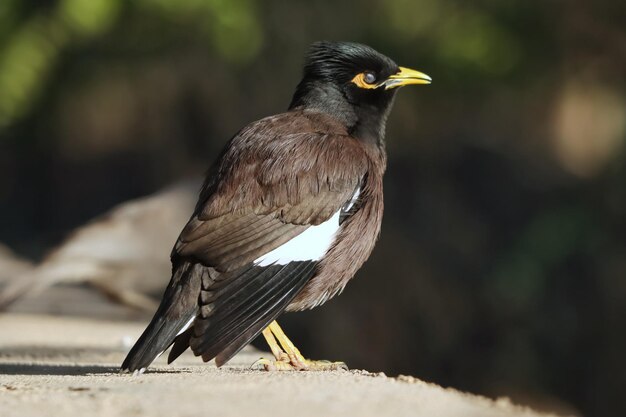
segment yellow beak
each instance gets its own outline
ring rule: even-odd
[[[407,85],[420,84],[430,84],[432,81],[431,77],[421,72],[411,69],[403,67],[400,67],[399,72],[395,74],[390,76],[384,82],[385,89],[390,89],[399,87]]]

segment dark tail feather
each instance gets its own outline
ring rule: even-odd
[[[191,327],[179,335],[175,339],[174,344],[168,356],[168,364],[172,363],[176,359],[189,348],[190,340],[193,334],[193,327]]]
[[[206,268],[199,264],[184,262],[177,267],[170,283],[166,290],[160,305],[152,320],[128,354],[121,367],[121,371],[128,371],[132,372],[146,368],[165,350],[173,343],[177,335],[183,328],[196,314],[198,296],[200,292],[202,274],[206,272]]]

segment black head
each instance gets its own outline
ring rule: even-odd
[[[419,72],[400,67],[392,60],[363,44],[347,42],[330,42],[325,41],[312,44],[307,56],[302,80],[299,84],[293,97],[290,108],[306,108],[324,112],[336,117],[346,125],[354,136],[362,140],[382,142],[384,137],[385,123],[398,87],[410,84],[425,84],[430,82],[430,78]]]

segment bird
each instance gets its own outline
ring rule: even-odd
[[[189,348],[205,362],[215,359],[216,366],[222,366],[258,335],[263,335],[274,357],[271,361],[262,357],[256,364],[264,370],[332,370],[346,367],[344,362],[307,360],[275,321],[283,313],[310,309],[319,306],[340,293],[371,254],[380,233],[383,211],[383,177],[386,167],[385,135],[386,123],[398,89],[408,85],[431,84],[431,78],[422,72],[399,66],[391,59],[366,45],[352,42],[318,41],[311,45],[305,59],[303,74],[287,111],[250,123],[234,135],[209,169],[191,218],[181,232],[171,253],[172,277],[154,316],[121,365],[121,372],[141,373],[161,354],[170,347],[169,364]]]

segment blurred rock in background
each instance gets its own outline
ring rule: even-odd
[[[0,285],[4,286],[15,277],[25,273],[34,267],[32,263],[28,260],[20,257],[4,245],[0,244]]]
[[[399,64],[421,69],[433,77],[433,84],[418,91],[401,91],[388,124],[389,167],[385,182],[386,212],[381,239],[372,257],[342,295],[318,310],[285,316],[285,328],[310,356],[345,360],[351,367],[413,375],[445,385],[493,396],[502,394],[553,410],[564,405],[585,415],[626,415],[623,387],[626,380],[626,97],[626,3],[606,0],[557,2],[465,2],[458,0],[365,0],[358,3],[330,1],[180,0],[55,0],[36,2],[0,1],[0,240],[25,259],[40,260],[77,228],[120,203],[153,193],[178,179],[202,174],[234,131],[253,120],[285,109],[300,75],[304,51],[316,39],[338,39],[365,42],[394,58]],[[40,293],[63,297],[65,309],[73,300],[93,300],[97,293],[66,284]],[[154,227],[172,228],[171,239],[163,240],[164,259],[153,260],[157,270],[167,270],[167,255],[180,225],[163,221]],[[94,302],[94,314],[138,318],[137,310],[118,314]],[[38,304],[29,306],[61,312],[60,306]],[[144,275],[165,285],[170,276]]]
[[[4,285],[0,292],[0,309],[6,310],[23,297],[41,296],[29,301],[26,311],[45,312],[56,300],[55,313],[76,313],[89,317],[93,304],[93,296],[81,297],[67,304],[66,295],[60,299],[54,297],[45,289],[58,284],[89,284],[111,300],[135,309],[143,310],[146,316],[151,315],[156,309],[160,297],[169,278],[171,269],[169,254],[177,236],[193,210],[200,185],[199,181],[187,181],[169,187],[150,196],[123,203],[76,230],[60,245],[54,249],[35,267],[24,261],[14,258],[0,259],[0,267],[7,263],[13,272],[10,277],[3,277]],[[3,268],[3,274],[7,276],[7,269]],[[64,292],[77,290],[65,288]]]

